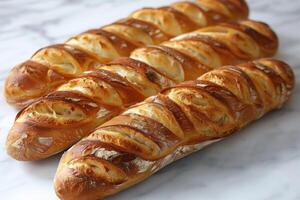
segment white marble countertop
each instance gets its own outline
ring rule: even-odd
[[[109,199],[138,200],[162,199],[177,200],[194,200],[198,199],[231,200],[292,200],[300,199],[300,144],[300,84],[300,1],[272,0],[248,0],[251,10],[251,18],[265,21],[273,27],[280,37],[280,50],[277,57],[283,59],[293,67],[297,80],[297,84],[291,100],[283,109],[269,114],[233,136],[179,161],[165,168],[146,181]],[[3,88],[3,81],[12,66],[26,59],[36,50],[51,43],[62,42],[70,36],[83,31],[89,28],[98,27],[125,16],[135,9],[145,6],[165,5],[173,0],[81,0],[58,0],[48,1],[30,0],[0,0],[0,87]],[[7,105],[1,93],[0,100],[0,199],[27,200],[56,199],[52,184],[53,177],[57,166],[60,155],[40,162],[16,162],[6,155],[4,147],[7,132],[12,124],[16,111]]]

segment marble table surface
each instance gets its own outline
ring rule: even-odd
[[[165,168],[146,181],[109,199],[136,200],[164,199],[175,200],[206,200],[210,199],[219,200],[254,200],[292,200],[300,199],[300,144],[300,52],[300,1],[272,0],[248,0],[251,10],[251,18],[265,21],[273,27],[280,37],[280,49],[277,57],[286,61],[293,67],[297,80],[296,86],[293,97],[283,109],[270,113],[260,120],[252,124],[237,134],[175,163]],[[173,1],[171,0],[60,0],[45,1],[33,0],[0,0],[0,87],[3,88],[4,79],[13,65],[26,59],[36,50],[51,43],[62,42],[70,36],[90,28],[98,27],[125,16],[135,9],[145,6],[165,5]],[[4,145],[7,133],[12,124],[17,111],[6,104],[1,91],[0,106],[0,198],[12,200],[26,199],[35,200],[57,199],[53,189],[52,182],[60,155],[38,162],[17,162],[6,155]]]

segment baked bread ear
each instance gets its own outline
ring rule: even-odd
[[[95,70],[84,73],[81,77],[73,79],[62,85],[55,91],[35,102],[18,113],[14,124],[8,135],[6,145],[7,153],[17,160],[36,160],[45,158],[64,150],[85,136],[96,127],[102,124],[129,106],[159,92],[163,89],[187,80],[193,80],[204,73],[218,67],[228,64],[233,64],[243,61],[274,55],[277,49],[278,43],[277,37],[267,25],[256,21],[248,20],[237,23],[223,23],[180,36],[161,44],[140,48],[132,52],[130,58],[121,58],[104,65],[97,66]]]
[[[136,11],[126,18],[97,29],[92,29],[70,38],[65,43],[46,47],[39,50],[28,60],[14,67],[8,76],[5,82],[4,91],[7,102],[17,107],[22,108],[33,102],[38,98],[45,95],[54,90],[59,86],[71,79],[82,75],[84,71],[94,69],[97,65],[109,62],[118,57],[129,56],[132,51],[136,48],[148,45],[155,45],[167,40],[174,36],[223,21],[235,21],[248,18],[248,8],[244,0],[214,0],[209,2],[206,0],[198,0],[195,2],[180,2],[172,4],[168,6],[157,8],[144,8]]]
[[[200,149],[207,145],[220,140],[234,133],[239,129],[270,111],[281,107],[288,100],[294,85],[294,78],[291,68],[283,62],[275,59],[263,59],[235,66],[225,66],[206,73],[196,80],[186,82],[164,90],[159,95],[153,96],[131,107],[120,115],[100,126],[87,137],[82,140],[65,152],[58,167],[54,182],[56,193],[62,199],[99,199],[116,193],[144,180],[160,169],[172,162]]]

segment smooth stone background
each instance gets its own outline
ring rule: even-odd
[[[251,10],[251,18],[265,21],[273,27],[280,38],[280,50],[277,57],[286,61],[293,67],[297,80],[296,88],[291,100],[283,109],[273,112],[227,139],[168,166],[146,181],[109,199],[138,200],[163,199],[174,200],[207,199],[222,200],[226,199],[235,200],[292,200],[300,199],[300,169],[300,136],[299,132],[300,122],[300,88],[299,84],[300,78],[300,39],[300,1],[270,0],[248,0]],[[60,42],[77,33],[106,24],[127,15],[134,10],[144,6],[156,6],[169,4],[171,0],[152,1],[148,0],[56,0],[50,1],[28,0],[0,0],[0,87],[3,88],[4,79],[9,71],[14,65],[27,59],[38,49],[49,44]],[[52,181],[60,155],[38,162],[16,162],[6,155],[4,147],[6,135],[13,122],[16,111],[6,104],[1,92],[0,105],[0,198],[16,200],[23,199],[37,200],[46,199],[57,199],[53,190]]]

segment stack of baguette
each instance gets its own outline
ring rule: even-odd
[[[145,179],[166,165],[225,137],[234,133],[239,129],[270,111],[280,107],[288,100],[294,85],[294,77],[291,68],[282,61],[268,58],[276,53],[278,46],[278,37],[267,24],[252,20],[246,20],[249,11],[244,0],[198,0],[194,2],[179,2],[167,7],[142,9],[135,12],[129,17],[99,29],[91,30],[69,39],[63,44],[54,45],[41,49],[29,60],[15,67],[6,80],[5,93],[8,102],[23,109],[19,112],[7,138],[6,147],[8,154],[18,160],[41,160],[71,147],[62,157],[55,178],[55,188],[58,196],[62,199],[99,199],[116,193]]]

